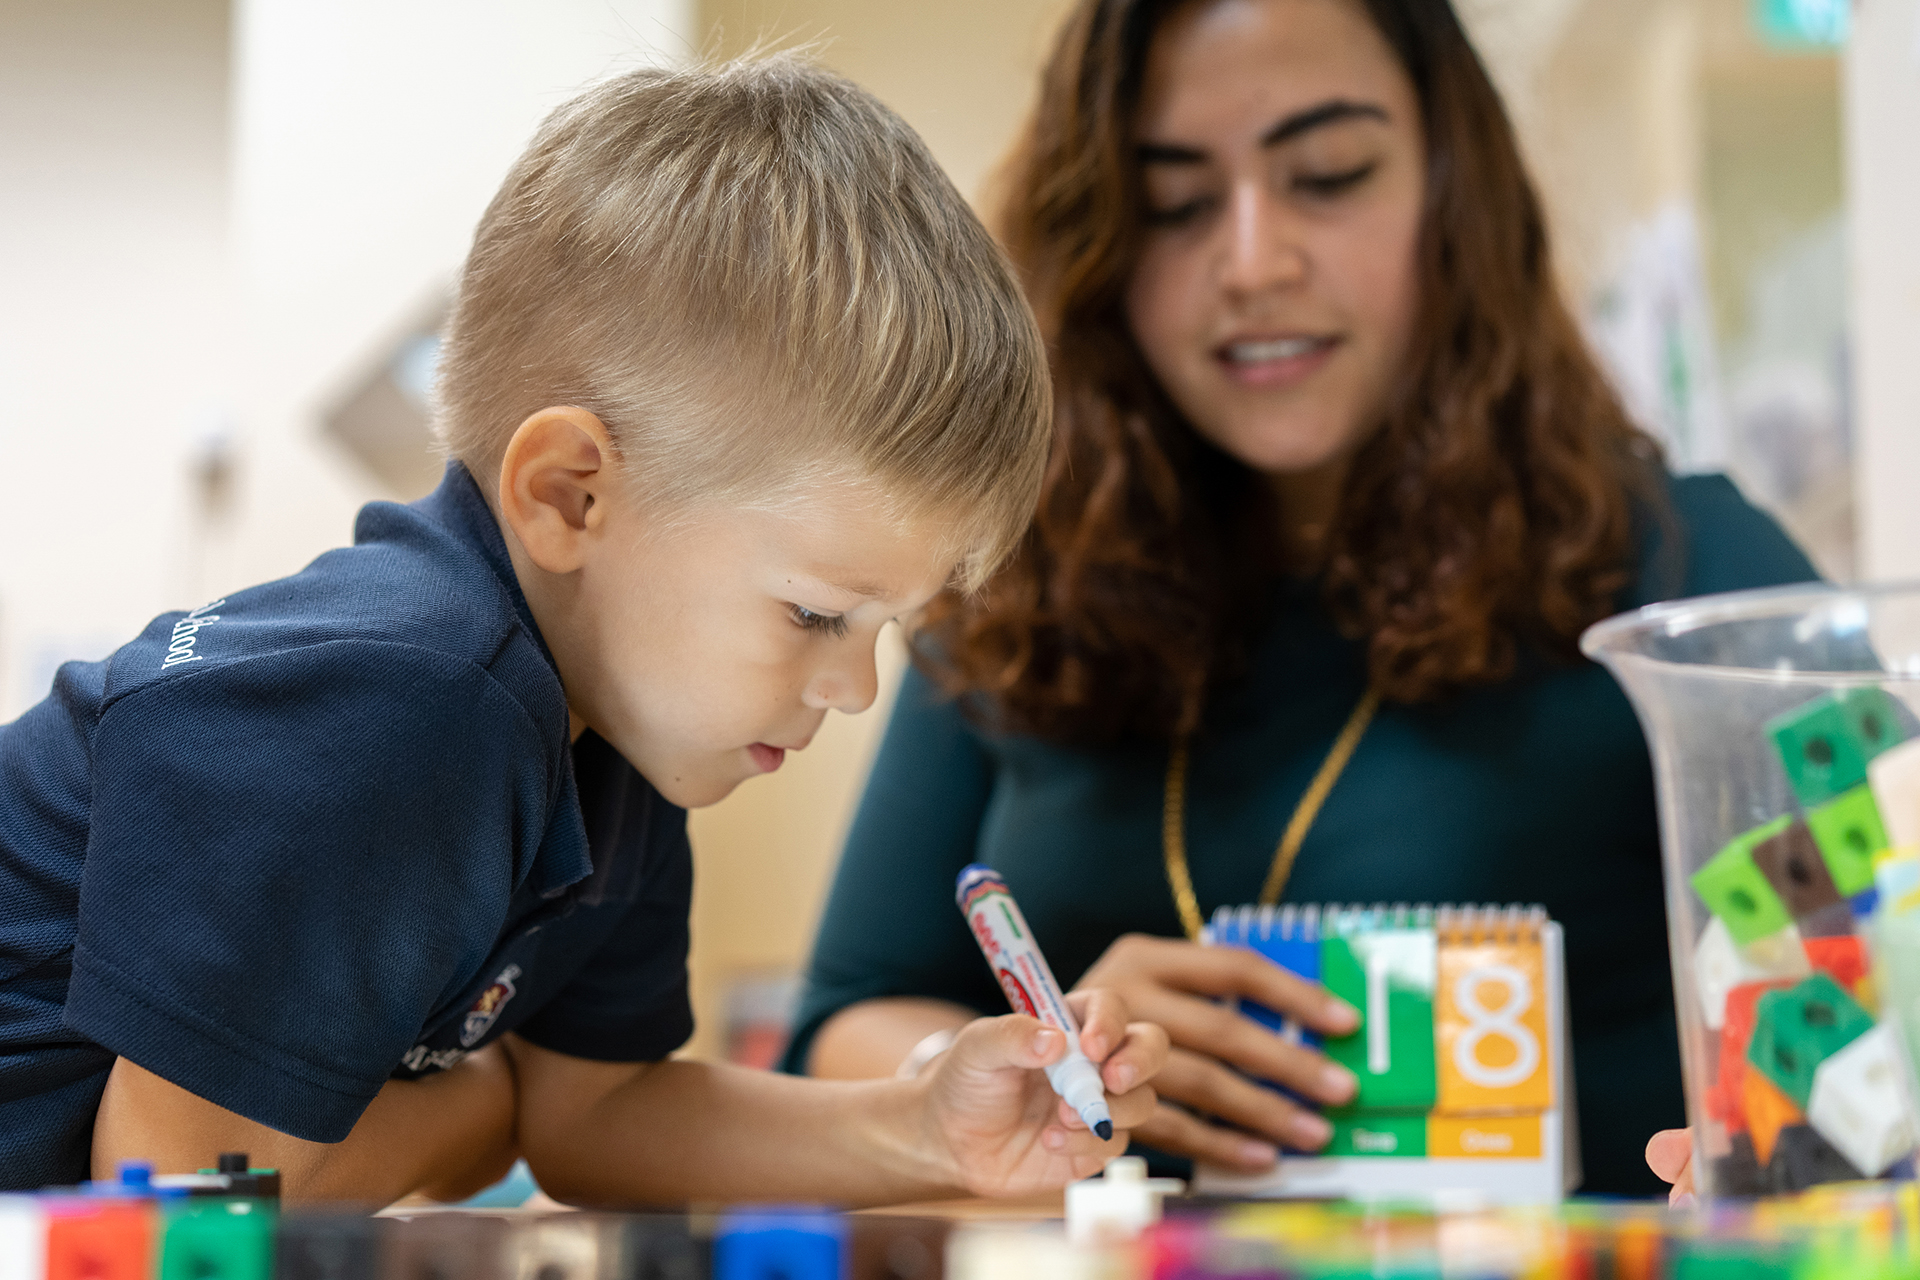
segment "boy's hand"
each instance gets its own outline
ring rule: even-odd
[[[1054,1188],[1100,1171],[1106,1160],[1125,1151],[1126,1131],[1152,1116],[1157,1098],[1147,1083],[1167,1063],[1168,1034],[1151,1023],[1128,1023],[1125,1002],[1109,991],[1087,991],[1068,996],[1068,1004],[1082,1024],[1081,1049],[1099,1066],[1115,1128],[1113,1139],[1102,1142],[1053,1090],[1041,1070],[1066,1054],[1066,1036],[1028,1016],[1014,1015],[974,1021],[960,1031],[954,1043],[915,1083],[923,1086],[929,1148],[949,1154],[954,1183],[979,1196],[1007,1196]]]
[[[1348,1004],[1252,951],[1135,934],[1119,937],[1081,979],[1080,987],[1108,987],[1124,997],[1132,1013],[1164,1026],[1174,1046],[1165,1071],[1155,1084],[1161,1097],[1180,1106],[1161,1104],[1134,1136],[1157,1149],[1246,1172],[1261,1172],[1275,1164],[1280,1143],[1293,1150],[1318,1150],[1331,1136],[1331,1126],[1320,1116],[1255,1081],[1271,1080],[1326,1105],[1350,1100],[1358,1084],[1351,1073],[1313,1049],[1287,1041],[1219,1002],[1224,997],[1246,998],[1295,1019],[1308,1028],[1334,1037],[1357,1029],[1358,1013]],[[1200,1120],[1195,1112],[1220,1119],[1224,1126]]]
[[[1694,1204],[1694,1178],[1691,1166],[1693,1147],[1691,1130],[1682,1128],[1657,1132],[1649,1142],[1646,1151],[1646,1159],[1652,1171],[1663,1180],[1671,1184],[1669,1203],[1672,1207],[1685,1207]]]

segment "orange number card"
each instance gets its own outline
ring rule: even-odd
[[[1538,919],[1518,911],[1482,911],[1470,909],[1443,913],[1438,920],[1437,984],[1434,999],[1437,1069],[1436,1114],[1455,1114],[1544,1111],[1554,1103],[1544,959]]]

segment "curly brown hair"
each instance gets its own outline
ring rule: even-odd
[[[1499,97],[1446,0],[1363,0],[1414,85],[1425,123],[1427,188],[1418,245],[1419,303],[1403,377],[1385,421],[1355,455],[1328,539],[1320,586],[1339,626],[1364,641],[1371,678],[1385,699],[1413,703],[1510,677],[1524,648],[1573,657],[1579,631],[1609,612],[1631,576],[1637,514],[1664,502],[1657,448],[1631,424],[1591,357],[1554,280],[1544,218]],[[948,592],[931,607],[917,652],[924,669],[999,727],[1066,742],[1091,743],[1191,732],[1210,692],[1242,670],[1279,568],[1269,486],[1195,433],[1153,378],[1124,318],[1123,297],[1143,218],[1133,123],[1151,39],[1182,0],[1084,0],[1067,20],[1044,72],[1038,105],[1004,172],[998,227],[1050,343],[1057,409],[1053,447],[1038,511],[1013,562],[980,593]]]

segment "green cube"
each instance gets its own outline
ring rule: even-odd
[[[1885,693],[1877,688],[1862,688],[1824,695],[1768,722],[1766,729],[1775,744],[1795,794],[1806,808],[1820,805],[1865,782],[1867,763],[1899,740],[1893,705]]]
[[[1849,898],[1873,886],[1872,856],[1888,846],[1889,841],[1870,786],[1863,784],[1808,812],[1807,822],[1839,892]]]
[[[1774,1083],[1804,1111],[1808,1105],[1815,1072],[1819,1064],[1873,1027],[1875,1019],[1826,973],[1818,972],[1791,988],[1766,992],[1757,1002],[1755,1028],[1747,1049],[1748,1062]]]
[[[1692,886],[1712,912],[1724,922],[1736,942],[1744,945],[1780,931],[1792,922],[1787,908],[1753,858],[1754,847],[1787,831],[1793,819],[1782,817],[1737,837],[1690,877]]]
[[[1324,1043],[1328,1055],[1355,1073],[1359,1085],[1354,1100],[1330,1113],[1340,1115],[1387,1110],[1424,1112],[1432,1107],[1437,1097],[1433,1003],[1437,959],[1436,938],[1432,929],[1394,928],[1325,937],[1321,943],[1321,979],[1328,990],[1360,1011],[1360,1025],[1353,1034]]]
[[[274,1213],[265,1201],[243,1198],[212,1197],[187,1201],[181,1209],[166,1216],[161,1244],[158,1280],[272,1280]]]
[[[1425,1115],[1386,1115],[1337,1117],[1332,1120],[1333,1136],[1320,1154],[1328,1156],[1399,1157],[1422,1157],[1426,1155],[1427,1119]]]

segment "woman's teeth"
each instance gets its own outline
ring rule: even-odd
[[[1226,350],[1227,357],[1234,363],[1249,364],[1294,358],[1306,355],[1323,346],[1326,340],[1313,337],[1292,337],[1263,341],[1243,341],[1229,344]]]

